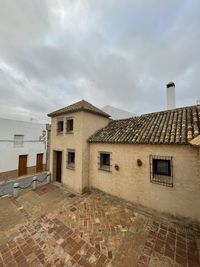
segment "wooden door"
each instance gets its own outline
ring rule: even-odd
[[[21,155],[19,156],[18,171],[18,176],[26,175],[27,173],[27,155]]]
[[[61,182],[61,177],[62,163],[62,153],[61,151],[57,151],[56,154],[57,155],[56,158],[56,180],[57,182]]]
[[[36,170],[36,172],[42,172],[43,170],[43,153],[39,153],[41,154],[37,154]]]

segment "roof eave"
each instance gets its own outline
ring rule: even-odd
[[[55,117],[68,114],[82,111],[95,114],[96,115],[97,115],[108,118],[110,117],[110,115],[106,113],[105,114],[98,112],[93,111],[85,109],[82,108],[82,109],[73,110],[69,111],[59,112],[61,113],[57,112],[59,113],[53,112],[46,115],[49,117]]]

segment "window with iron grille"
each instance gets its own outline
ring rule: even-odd
[[[69,133],[73,132],[73,125],[74,127],[73,123],[73,119],[72,118],[68,118],[66,122],[67,126],[66,124],[66,132]]]
[[[111,170],[111,156],[110,158],[111,153],[109,152],[99,152],[99,169],[109,171]]]
[[[71,149],[68,149],[67,152],[67,167],[69,168],[73,168],[74,170],[75,166],[75,150]]]
[[[59,134],[63,133],[64,125],[64,124],[63,120],[59,120],[57,123],[57,133]]]
[[[162,156],[150,155],[150,182],[166,186],[173,187],[173,166],[172,157],[166,156]]]

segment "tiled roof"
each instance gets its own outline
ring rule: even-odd
[[[150,144],[189,144],[189,141],[196,137],[200,134],[200,106],[189,106],[191,107],[186,107],[154,113],[142,115],[140,116],[127,119],[111,121],[106,127],[101,129],[98,131],[87,140],[90,142],[113,143],[127,143]]]
[[[53,117],[58,116],[69,113],[71,113],[79,111],[85,111],[99,115],[106,117],[110,117],[110,115],[98,108],[94,106],[88,102],[84,100],[77,102],[73,104],[48,114],[49,117]]]

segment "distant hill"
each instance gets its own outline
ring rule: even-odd
[[[101,108],[102,110],[110,115],[112,119],[116,120],[119,119],[123,119],[132,117],[137,116],[136,114],[120,109],[113,107],[109,105],[104,106],[106,107]]]

